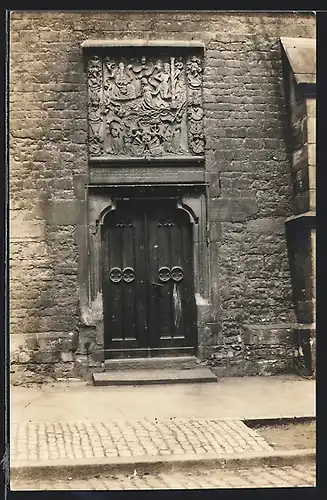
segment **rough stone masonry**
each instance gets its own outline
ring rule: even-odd
[[[293,194],[282,71],[280,37],[315,37],[315,16],[305,12],[262,13],[208,12],[59,12],[21,11],[11,13],[10,27],[10,329],[12,370],[40,377],[80,374],[102,367],[101,348],[82,312],[85,275],[80,257],[85,224],[86,197],[89,172],[87,144],[87,93],[85,68],[81,43],[87,39],[202,40],[204,45],[203,93],[207,219],[207,242],[210,286],[209,311],[205,328],[205,359],[223,375],[270,374],[293,369],[294,357],[293,325],[296,321],[292,292],[285,231],[285,219],[292,214]]]

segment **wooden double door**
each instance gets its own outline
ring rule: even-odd
[[[196,345],[196,310],[194,293],[193,270],[192,226],[187,213],[177,208],[176,200],[133,200],[125,201],[117,201],[116,210],[108,214],[103,224],[102,241],[102,278],[105,358],[149,357],[173,355],[194,354]]]

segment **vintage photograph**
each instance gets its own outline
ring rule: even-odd
[[[9,221],[10,490],[177,490],[316,487],[316,410],[315,406],[316,332],[316,13],[312,11],[16,10],[9,12]]]

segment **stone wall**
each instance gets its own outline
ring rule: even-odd
[[[292,214],[292,178],[287,152],[286,121],[279,36],[315,37],[315,17],[307,13],[265,13],[173,12],[12,12],[10,31],[10,267],[10,323],[12,364],[43,374],[72,374],[87,361],[85,348],[79,337],[84,325],[80,313],[78,249],[83,219],[85,185],[88,181],[87,144],[87,90],[81,42],[86,39],[116,38],[201,40],[205,43],[204,98],[204,121],[206,140],[205,165],[208,184],[208,219],[211,289],[211,318],[212,362],[222,374],[245,374],[268,373],[293,368],[293,347],[290,333],[294,317],[284,224],[285,218]]]

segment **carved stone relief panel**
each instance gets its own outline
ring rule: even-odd
[[[195,55],[187,56],[137,57],[131,58],[93,55],[88,58],[88,99],[89,153],[90,157],[105,158],[131,157],[140,158],[183,156],[202,156],[204,152],[202,89],[202,59]]]

